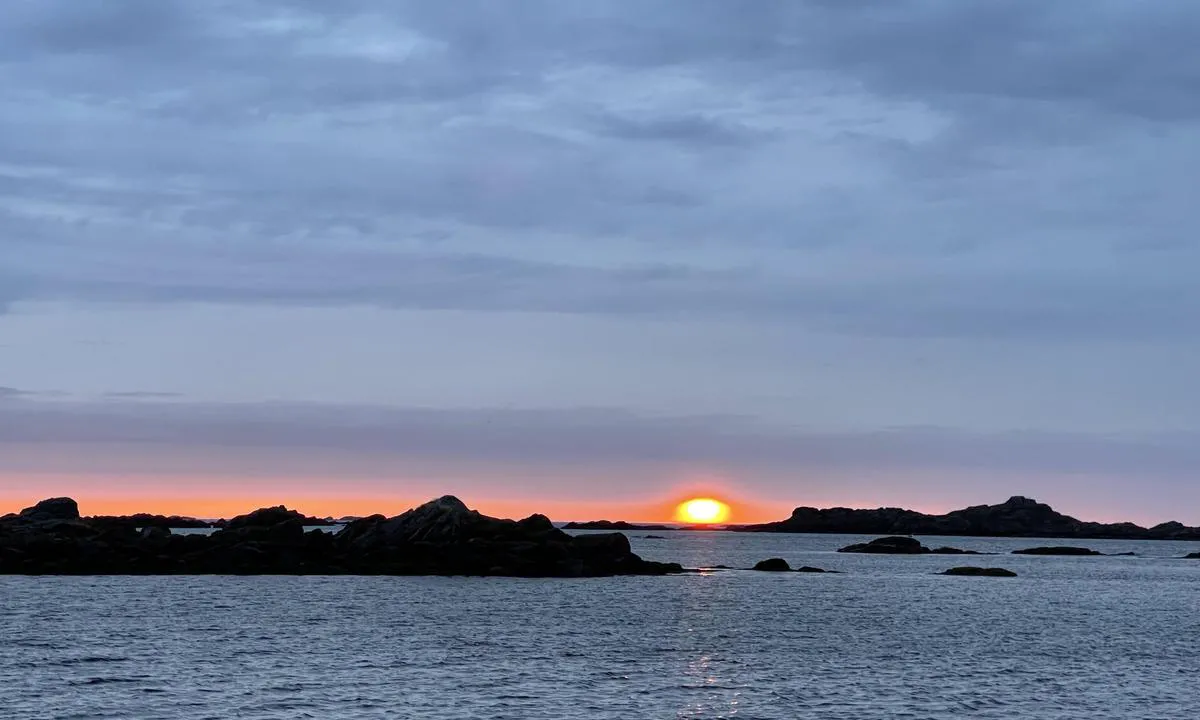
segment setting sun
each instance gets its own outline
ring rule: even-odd
[[[680,521],[697,524],[709,524],[722,522],[728,518],[730,510],[728,505],[720,501],[710,498],[693,498],[679,505],[676,512],[676,519]]]

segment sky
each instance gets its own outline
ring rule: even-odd
[[[672,502],[700,492],[732,501],[735,521],[781,519],[796,505],[905,506],[934,512],[1028,495],[1087,519],[1200,522],[1200,244],[1194,190],[1200,159],[1200,5],[1192,0],[897,0],[617,1],[7,0],[0,18],[0,513],[51,495],[71,494],[90,512],[144,510],[220,516],[282,501],[317,514],[388,512],[449,492],[486,511],[516,515],[547,511],[556,519],[667,519]]]

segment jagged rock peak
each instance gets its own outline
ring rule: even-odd
[[[237,516],[224,525],[228,529],[235,529],[245,527],[270,527],[295,520],[302,522],[307,518],[301,512],[288,509],[285,505],[261,508],[244,515]]]
[[[1034,499],[1019,495],[1010,497],[1003,505],[1008,506],[1035,506],[1043,504]]]
[[[384,532],[393,541],[448,541],[464,535],[468,529],[486,520],[492,520],[469,508],[457,497],[446,495],[425,503],[398,516],[388,519],[383,525]]]
[[[419,510],[423,508],[435,508],[447,511],[460,512],[471,512],[467,505],[454,495],[445,495],[430,501],[417,508]]]

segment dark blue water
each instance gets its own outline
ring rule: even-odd
[[[1171,559],[1200,548],[1188,543],[1078,542],[1108,552],[1138,551],[1142,557],[1061,558],[1000,556],[977,558],[838,555],[830,551],[857,537],[667,533],[668,540],[647,540],[634,533],[635,549],[651,559],[678,560],[691,565],[747,565],[769,556],[846,572],[838,575],[726,572],[675,577],[549,580],[463,578],[175,577],[151,578],[0,578],[0,718],[48,718],[691,718],[1183,718],[1199,707],[1200,562]],[[934,572],[965,563],[1005,566],[1021,574],[1015,579],[941,577]],[[934,543],[1001,551],[1046,541],[933,539]]]

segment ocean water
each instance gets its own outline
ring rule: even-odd
[[[672,577],[545,580],[486,578],[224,577],[0,577],[0,716],[6,719],[375,718],[818,718],[826,720],[993,718],[1008,720],[1191,717],[1200,704],[1200,562],[1173,558],[1200,549],[1196,543],[1016,540],[928,538],[929,543],[1000,552],[1041,544],[1081,544],[1108,552],[1138,552],[1139,557],[920,557],[841,555],[831,551],[861,537],[678,532],[656,541],[631,533],[635,549],[649,559],[744,566],[771,556],[845,572],[825,575],[725,571]],[[957,564],[1001,565],[1021,573],[1014,579],[944,577],[933,574]]]

